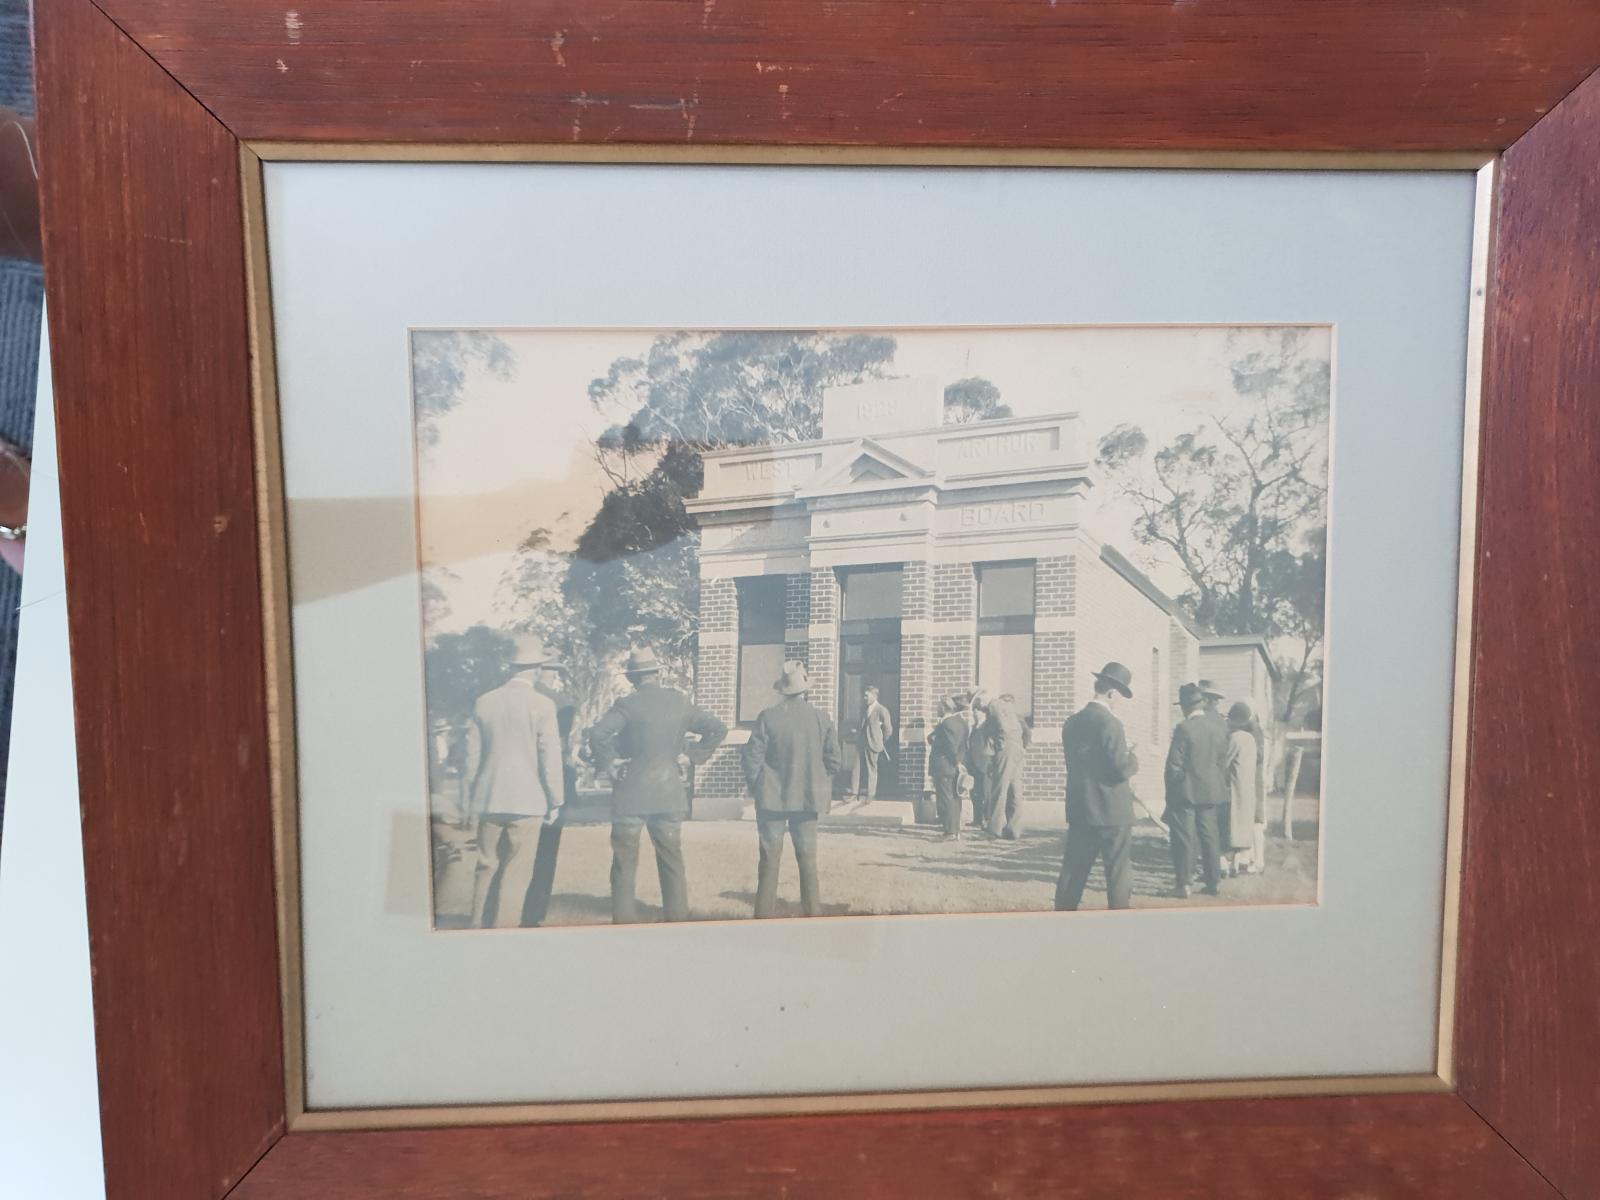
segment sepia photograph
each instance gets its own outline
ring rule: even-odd
[[[434,920],[440,930],[779,918],[1317,904],[1319,889],[1322,695],[1333,329],[1315,325],[840,329],[417,329],[410,332]]]

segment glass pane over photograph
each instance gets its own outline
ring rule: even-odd
[[[411,333],[436,928],[523,927],[691,920],[1317,903],[1332,336],[1324,326],[790,330],[417,330]]]

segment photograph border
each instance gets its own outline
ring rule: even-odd
[[[1452,1092],[1455,1086],[1454,1027],[1475,584],[1479,446],[1488,276],[1493,246],[1493,204],[1498,156],[1478,153],[1399,153],[1075,151],[784,146],[691,148],[650,145],[294,143],[240,140],[239,165],[244,217],[262,599],[287,1127],[291,1132],[919,1110],[1277,1097]],[[293,667],[290,647],[287,545],[262,164],[286,162],[599,163],[1071,168],[1106,169],[1305,171],[1456,171],[1476,174],[1467,335],[1454,666],[1435,1066],[1433,1074],[1392,1074],[1101,1085],[1080,1085],[478,1105],[310,1109],[306,1107],[294,741]]]

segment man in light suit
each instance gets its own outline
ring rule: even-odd
[[[856,753],[852,768],[851,789],[856,798],[863,801],[875,799],[877,795],[879,766],[893,731],[892,719],[888,709],[879,702],[879,689],[875,686],[867,686],[864,691],[864,710],[860,728],[856,740]]]
[[[532,879],[543,828],[554,825],[565,798],[559,726],[555,704],[537,689],[541,668],[549,657],[540,638],[523,634],[514,639],[510,664],[514,673],[506,683],[477,698],[472,715],[479,735],[479,762],[473,778],[469,803],[477,819],[478,861],[474,878],[473,927],[516,927],[520,922]]]
[[[563,766],[563,786],[565,801],[557,813],[556,819],[541,829],[532,880],[524,906],[522,923],[523,927],[538,927],[544,923],[551,898],[563,827],[577,797],[577,778],[572,759],[571,737],[576,715],[576,702],[566,690],[566,667],[561,662],[546,662],[534,687],[556,705]]]
[[[982,733],[993,750],[993,757],[989,766],[987,828],[990,836],[1013,840],[1020,838],[1025,822],[1025,812],[1022,779],[1024,760],[1031,741],[1031,731],[1018,712],[1013,697],[1007,693],[989,702]]]
[[[613,782],[611,897],[614,924],[636,921],[635,886],[642,830],[648,827],[654,847],[666,921],[684,921],[688,917],[687,888],[681,844],[681,824],[689,813],[689,797],[678,761],[690,733],[697,739],[686,753],[696,766],[705,763],[727,735],[725,723],[678,691],[660,684],[660,663],[649,647],[630,652],[624,670],[634,692],[617,700],[607,714],[588,731],[589,746],[596,768],[611,775]]]
[[[1131,671],[1119,662],[1108,662],[1094,677],[1094,699],[1062,724],[1062,745],[1067,773],[1066,794],[1068,829],[1055,901],[1057,911],[1077,910],[1096,856],[1104,859],[1109,909],[1127,909],[1132,902],[1131,829],[1135,822],[1134,797],[1128,781],[1138,772],[1138,762],[1126,739],[1123,724],[1114,712],[1123,700],[1132,700]]]
[[[1206,715],[1204,695],[1198,684],[1186,683],[1179,690],[1179,700],[1184,716],[1174,729],[1165,766],[1166,811],[1175,875],[1174,896],[1188,897],[1197,852],[1206,895],[1218,895],[1220,874],[1220,845],[1219,810],[1230,800],[1225,775],[1227,736]]]
[[[776,911],[778,879],[785,832],[790,834],[799,871],[801,905],[806,917],[821,914],[815,857],[817,819],[830,809],[833,777],[842,768],[839,741],[831,718],[807,701],[809,683],[803,663],[788,662],[775,686],[784,698],[761,712],[746,746],[743,763],[746,780],[755,801],[759,843],[758,882],[754,906],[756,918],[772,917]]]

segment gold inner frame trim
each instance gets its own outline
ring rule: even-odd
[[[1434,1093],[1454,1091],[1453,1042],[1475,583],[1483,342],[1488,311],[1497,157],[1472,152],[1388,153],[1100,151],[900,147],[357,143],[259,141],[240,145],[262,596],[287,1122],[290,1131],[360,1130],[493,1124],[666,1119],[1371,1094]],[[304,1026],[290,600],[267,229],[262,172],[263,162],[558,163],[1322,171],[1472,171],[1476,176],[1464,409],[1459,568],[1435,1067],[1433,1073],[871,1092],[310,1110],[306,1107]]]

